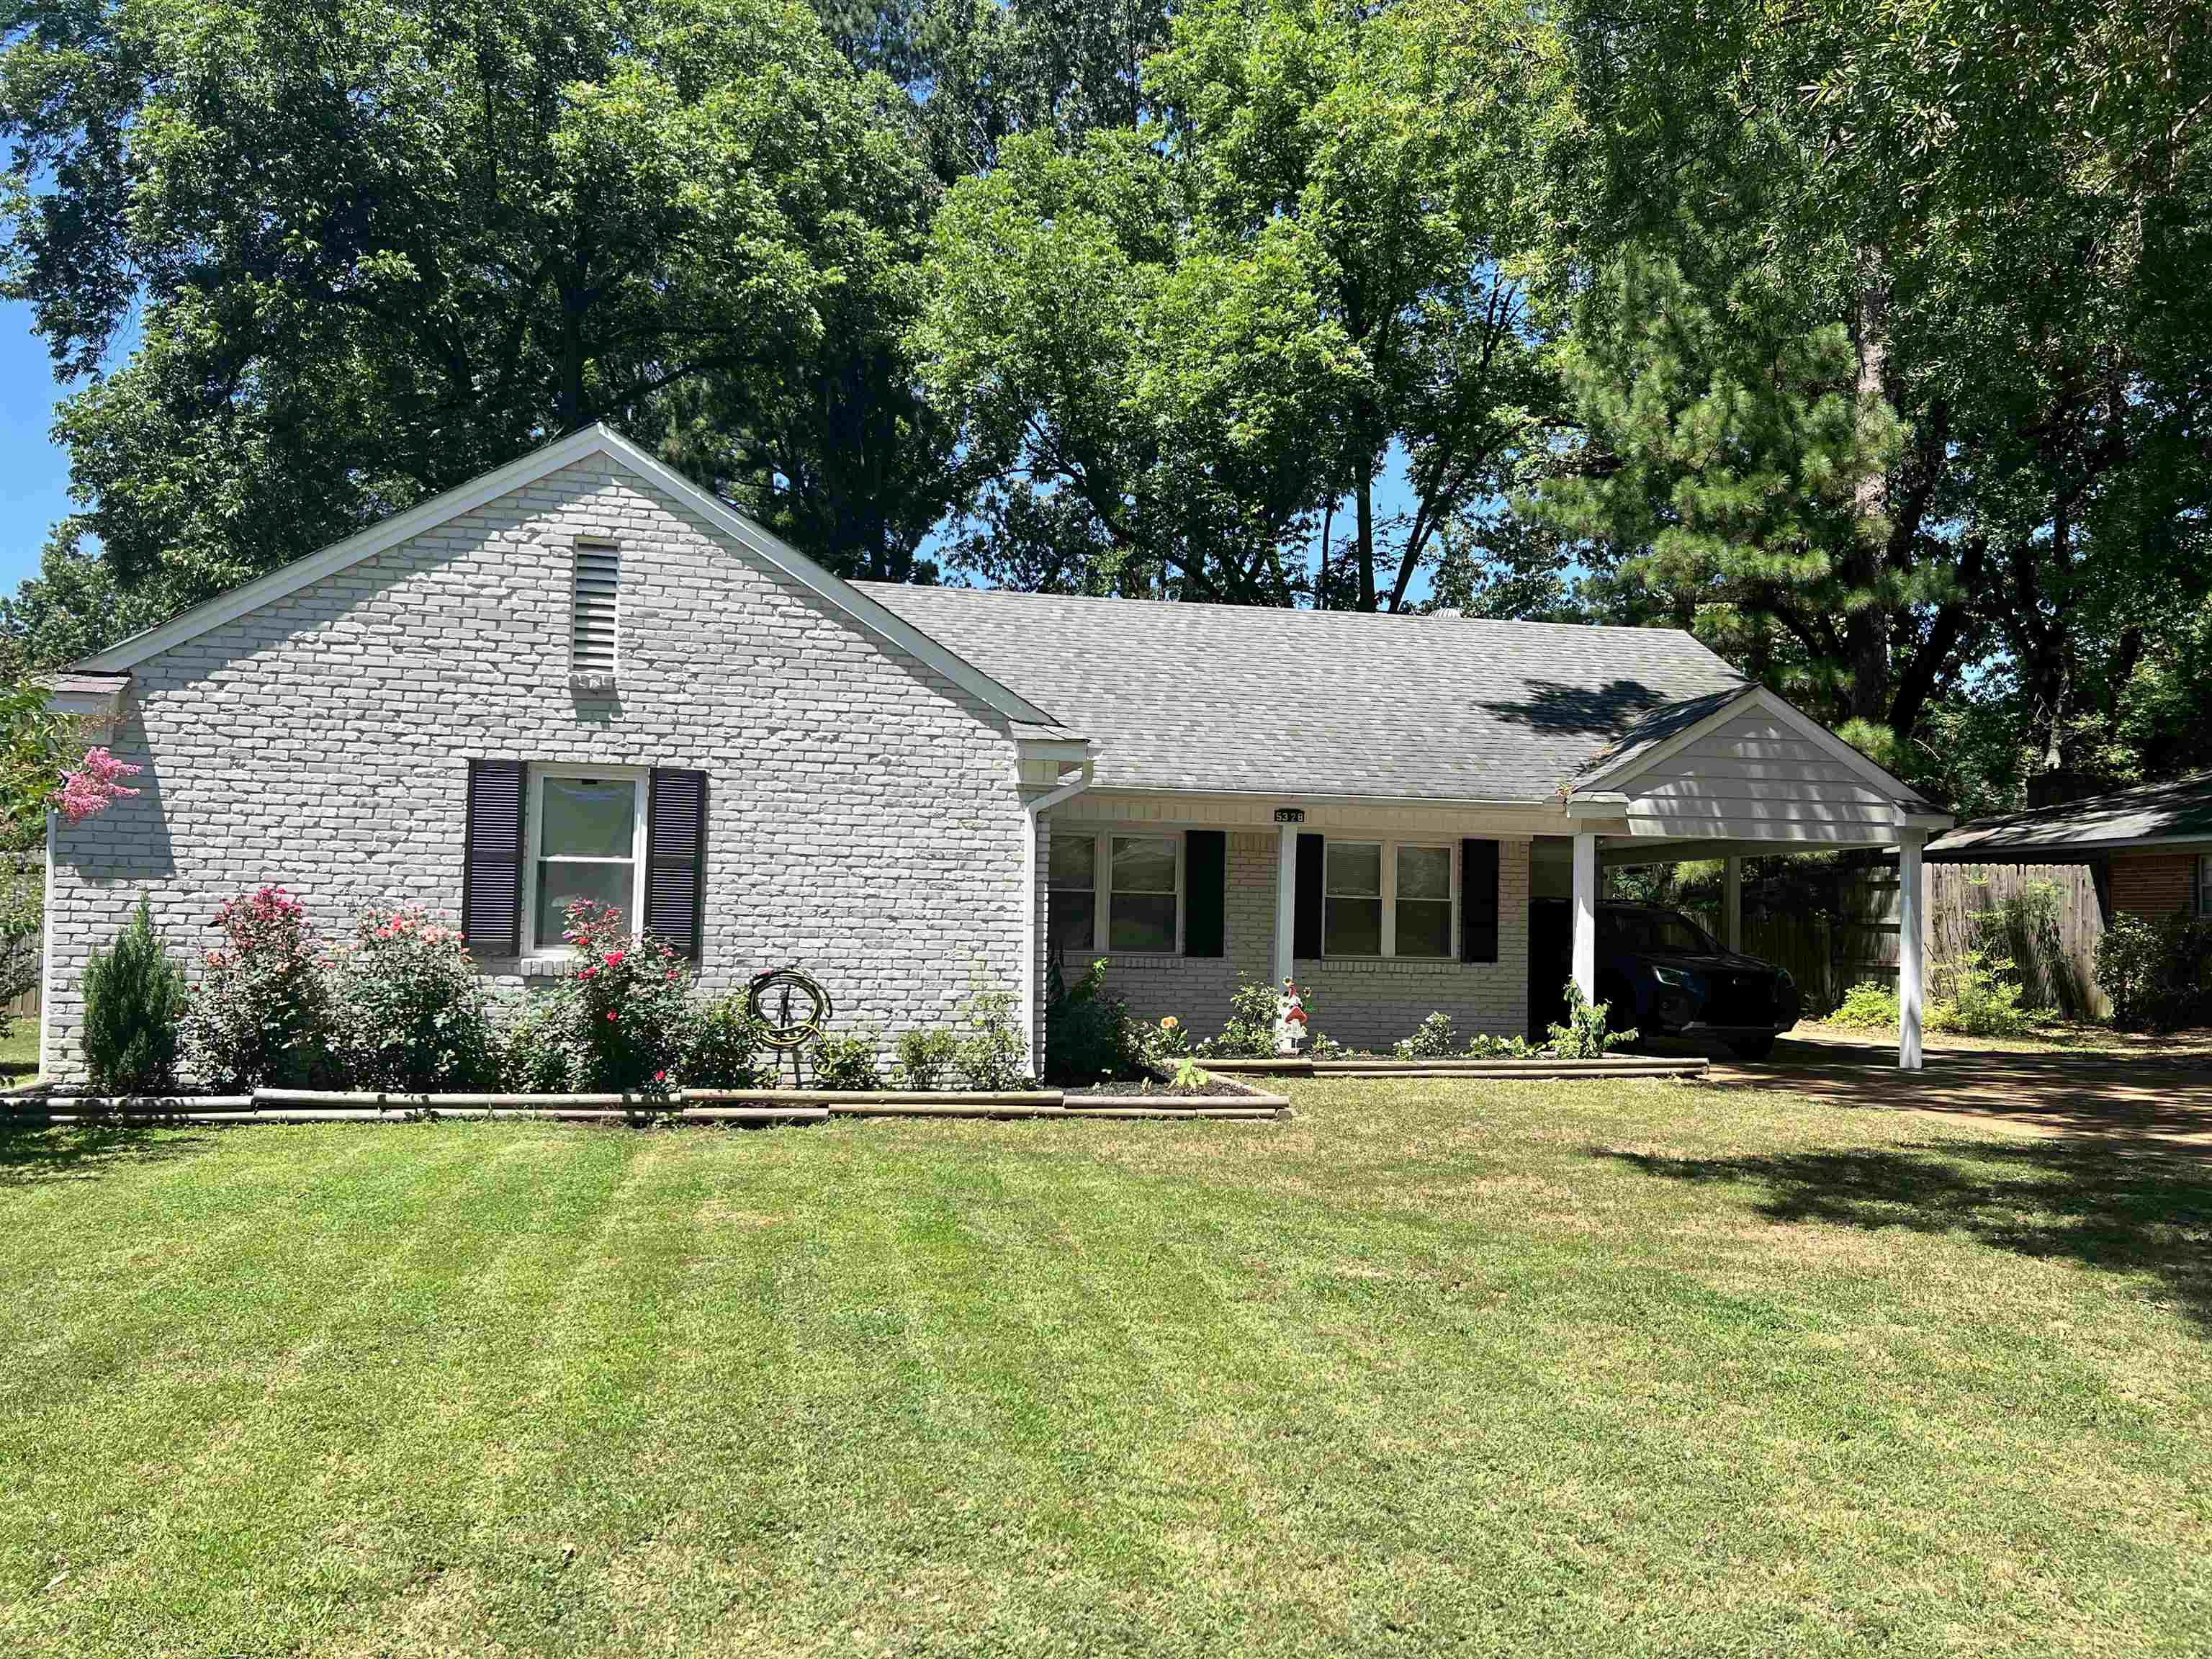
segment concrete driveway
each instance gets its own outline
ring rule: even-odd
[[[2166,1042],[2147,1040],[2120,1052],[2015,1051],[1945,1045],[1925,1051],[1925,1069],[1917,1074],[1897,1071],[1895,1042],[1819,1034],[1785,1037],[1767,1062],[1740,1062],[1723,1049],[1713,1049],[1711,1081],[1717,1086],[1779,1090],[1872,1107],[1923,1110],[2021,1122],[2055,1133],[2154,1141],[2212,1149],[2212,1048],[2201,1040]]]

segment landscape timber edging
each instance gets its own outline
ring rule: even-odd
[[[1704,1078],[1709,1074],[1711,1063],[1705,1057],[1608,1056],[1599,1060],[1460,1056],[1436,1060],[1346,1059],[1331,1060],[1215,1059],[1204,1062],[1209,1069],[1231,1074],[1243,1073],[1294,1078],[1371,1078],[1398,1077],[1519,1078],[1533,1080],[1556,1080],[1579,1078]]]
[[[837,1116],[1023,1118],[1114,1115],[1271,1118],[1290,1104],[1283,1097],[1249,1093],[1194,1097],[1081,1097],[1073,1107],[1061,1091],[965,1091],[685,1090],[664,1097],[614,1094],[544,1095],[319,1091],[260,1088],[242,1095],[100,1097],[46,1093],[0,1102],[0,1121],[27,1124],[175,1124],[404,1122],[427,1119],[537,1119],[578,1121],[743,1123],[818,1122]]]

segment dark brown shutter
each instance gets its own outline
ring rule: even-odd
[[[691,962],[699,962],[702,951],[707,777],[703,771],[655,768],[649,781],[647,836],[647,879],[645,928]]]
[[[1194,957],[1221,957],[1224,953],[1225,922],[1225,832],[1194,830],[1185,836],[1185,954]]]
[[[526,763],[514,761],[471,760],[469,768],[461,918],[463,936],[471,948],[497,954],[519,955],[522,904]]]
[[[1310,960],[1322,957],[1325,837],[1322,834],[1301,833],[1297,837],[1294,902],[1293,952],[1295,958]]]
[[[1498,959],[1499,895],[1499,845],[1495,840],[1466,839],[1462,842],[1462,960],[1472,963],[1496,963]]]

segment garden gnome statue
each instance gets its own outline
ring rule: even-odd
[[[1294,1056],[1307,1040],[1307,1018],[1300,993],[1293,981],[1286,977],[1279,997],[1275,1035],[1275,1048],[1279,1056]]]

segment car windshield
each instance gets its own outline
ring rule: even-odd
[[[1630,910],[1607,913],[1601,917],[1601,930],[1608,933],[1612,948],[1633,951],[1685,954],[1709,954],[1717,950],[1712,939],[1687,919],[1675,913]]]

